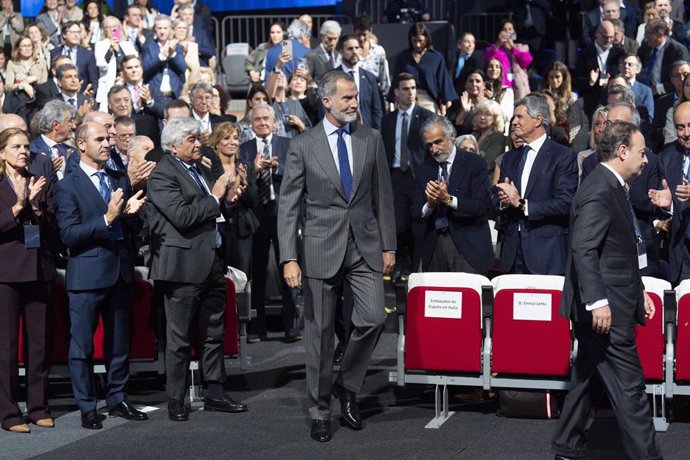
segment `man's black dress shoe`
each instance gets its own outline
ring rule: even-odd
[[[248,409],[246,404],[232,400],[231,398],[226,396],[222,399],[214,399],[207,397],[204,398],[204,411],[208,411],[229,412],[231,413],[246,412]]]
[[[170,399],[168,403],[168,418],[173,421],[185,421],[189,420],[189,411],[183,400]]]
[[[358,406],[356,402],[356,397],[355,393],[342,387],[337,384],[333,384],[333,394],[340,402],[341,414],[347,424],[354,430],[362,430],[362,423]]]
[[[126,401],[123,401],[112,407],[109,411],[109,417],[118,417],[123,418],[129,420],[140,421],[149,419],[145,413],[138,410],[133,406]]]
[[[82,428],[95,430],[103,428],[101,421],[101,416],[94,410],[81,414],[81,424]]]
[[[331,426],[330,421],[326,420],[312,420],[311,430],[310,434],[311,438],[319,442],[327,442],[332,439]]]
[[[345,351],[347,346],[347,343],[339,342],[335,349],[334,354],[334,364],[340,364],[344,356]]]
[[[287,343],[291,343],[296,342],[302,339],[302,335],[300,334],[299,330],[295,329],[291,329],[285,333],[285,337],[284,341]]]

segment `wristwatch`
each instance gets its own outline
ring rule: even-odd
[[[449,195],[448,198],[445,203],[446,206],[451,207],[453,202],[453,197]]]
[[[526,203],[526,200],[521,198],[519,201],[518,209],[524,211]]]

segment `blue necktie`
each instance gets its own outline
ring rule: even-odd
[[[649,57],[647,64],[647,69],[646,76],[647,80],[646,84],[652,87],[653,77],[653,70],[657,58],[658,48],[653,48]]]
[[[99,180],[99,192],[107,206],[111,200],[112,193],[107,174],[104,170],[96,172]],[[120,218],[110,223],[110,240],[123,240],[123,232]]]
[[[200,188],[204,196],[208,196],[209,194],[201,181],[200,175],[198,169],[196,165],[192,165],[192,166],[188,168],[193,178],[197,184]]]
[[[337,149],[340,174],[340,178],[346,200],[349,201],[352,189],[353,180],[349,162],[346,144],[343,135],[348,132],[344,127],[337,130],[338,137],[337,142]]]
[[[461,56],[458,58],[458,62],[457,67],[455,73],[455,78],[457,79],[460,75],[463,69],[465,64],[468,57],[468,56],[464,55],[466,56]]]
[[[513,178],[513,182],[518,192],[521,193],[521,181],[525,166],[526,162],[527,156],[530,150],[530,146],[528,144],[524,144],[520,151],[520,157],[517,170],[517,174],[515,178]]]
[[[96,173],[98,177],[99,181],[99,192],[103,199],[106,204],[109,204],[111,197],[111,192],[109,184],[108,185],[107,175],[105,171],[101,170]]]

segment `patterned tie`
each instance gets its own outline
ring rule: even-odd
[[[351,196],[353,181],[348,156],[347,148],[344,136],[348,132],[346,128],[341,128],[336,131],[338,136],[337,143],[338,160],[340,172],[340,178],[346,200],[349,202]]]
[[[447,211],[444,205],[437,208],[435,220],[435,230],[439,233],[446,233],[448,229]],[[440,171],[440,176],[448,185],[448,163],[449,162],[445,161],[440,163],[441,173]]]
[[[99,192],[105,203],[108,204],[111,199],[111,192],[109,184],[108,185],[107,175],[105,171],[101,170],[96,173],[98,177],[99,181]]]
[[[521,193],[521,182],[526,162],[527,156],[530,150],[530,146],[528,144],[524,144],[520,151],[520,158],[517,169],[517,175],[513,179],[514,184],[520,195]]]
[[[197,166],[196,165],[192,165],[189,169],[190,172],[193,178],[201,190],[204,196],[209,196],[208,192],[204,186],[201,180],[200,173]]]
[[[71,105],[76,109],[76,100],[73,98],[68,98],[67,102]]]
[[[333,52],[332,51],[328,51],[329,62],[330,64],[330,68],[333,69],[335,68],[335,57]]]
[[[261,203],[265,205],[269,203],[271,198],[271,169],[267,168],[262,170],[259,174],[257,182],[258,183],[259,195]],[[270,159],[270,147],[266,139],[261,139],[261,142],[263,142],[264,146],[261,153],[257,153],[258,155],[262,155],[263,159]]]
[[[400,168],[402,172],[406,172],[408,170],[410,163],[410,159],[408,143],[408,115],[406,111],[402,113],[401,133],[400,154]]]

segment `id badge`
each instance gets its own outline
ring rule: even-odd
[[[40,248],[40,229],[38,225],[23,225],[24,232],[25,246],[27,249],[34,248]]]
[[[638,240],[637,245],[638,261],[639,269],[641,270],[647,267],[647,259],[646,248],[644,242]]]

